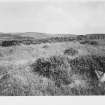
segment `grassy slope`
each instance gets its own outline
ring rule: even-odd
[[[77,41],[74,41],[70,42],[66,42],[58,43],[60,42],[54,43],[45,43],[34,45],[27,45],[29,46],[23,45],[19,46],[7,47],[0,47],[0,95],[81,95],[104,94],[104,84],[96,83],[99,82],[90,76],[92,75],[85,72],[81,75],[82,74],[73,72],[77,69],[73,70],[75,66],[72,68],[70,65],[71,64],[68,60],[72,60],[78,57],[90,55],[103,55],[104,57],[105,49],[102,45],[96,46],[94,46],[86,44],[81,44]],[[38,65],[37,62],[38,58],[42,59],[41,64],[46,62],[50,65],[48,70],[52,70],[50,77],[48,76],[44,76],[42,72],[41,76],[38,71],[34,71],[37,69],[35,69]],[[71,56],[73,55],[65,55],[64,52],[66,49],[70,49],[71,48],[78,50],[78,54]],[[47,70],[46,67],[48,66],[42,67],[41,71]],[[52,56],[57,58],[55,61],[51,59]],[[34,68],[32,68],[31,64],[37,64]],[[62,63],[58,64],[59,60]],[[58,67],[61,72],[59,70],[57,73]],[[66,81],[70,81],[68,82],[66,84]],[[99,84],[101,88],[98,86]],[[67,78],[64,77],[67,76]],[[55,76],[58,75],[57,77]]]

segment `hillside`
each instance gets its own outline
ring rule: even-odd
[[[0,36],[1,41],[0,45],[0,95],[3,96],[43,96],[48,95],[52,96],[55,95],[67,95],[105,95],[105,61],[105,44],[104,37],[102,40],[101,38],[104,34],[100,35],[102,34],[76,35],[70,35],[72,34],[67,35],[61,34],[63,35],[52,35],[37,33],[11,33],[7,34],[1,33]]]
[[[0,45],[3,46],[8,46],[17,45],[24,44],[28,45],[33,44],[48,43],[62,42],[67,41],[74,41],[72,40],[79,41],[94,40],[104,40],[105,36],[105,34],[92,34],[80,35],[64,34],[49,34],[41,33],[31,32],[28,32],[24,33],[9,33],[5,34],[1,33],[0,36]]]

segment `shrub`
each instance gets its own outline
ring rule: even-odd
[[[70,64],[72,68],[75,72],[83,75],[83,73],[87,74],[88,78],[92,77],[92,78],[96,77],[97,79],[96,73],[95,75],[95,71],[96,61],[95,63],[91,56],[84,56],[82,57],[78,57],[72,60],[70,60]],[[88,75],[89,72],[90,75]]]
[[[19,45],[19,42],[15,40],[11,40],[9,41],[5,40],[4,42],[3,40],[1,46],[3,47],[7,47]]]
[[[64,55],[68,55],[75,56],[77,53],[78,55],[78,50],[72,49],[74,48],[68,48],[70,49],[66,49],[64,52]]]
[[[44,45],[43,48],[48,48],[49,46],[48,45]]]
[[[93,45],[98,45],[98,42],[96,41],[90,41],[90,44]]]
[[[44,75],[42,76],[52,79],[50,80],[54,80],[56,85],[59,86],[63,83],[64,84],[69,84],[70,82],[70,70],[71,70],[69,65],[67,61],[68,60],[64,58],[59,56],[53,56],[51,57],[46,59],[42,58],[40,58],[33,64],[31,66],[34,72],[36,72],[40,75]]]
[[[86,56],[78,57],[72,60],[70,60],[70,64],[72,68],[75,72],[80,74],[86,77],[87,81],[89,78],[91,81],[92,82],[88,81],[91,83],[92,83],[92,85],[96,84],[97,80],[98,80],[102,77],[101,76],[99,73],[98,76],[96,72],[100,71],[100,72],[104,73],[105,71],[105,57],[104,56],[94,55],[90,55]]]
[[[94,45],[98,45],[98,42],[97,41],[93,41],[85,40],[86,41],[81,41],[80,44],[85,44]]]

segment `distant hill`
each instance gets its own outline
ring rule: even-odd
[[[0,40],[24,40],[22,39],[27,40],[28,39],[32,40],[33,38],[34,37],[23,36],[20,34],[7,33],[6,34],[2,33],[2,35],[0,32]]]
[[[100,40],[105,39],[105,34],[86,34],[84,35],[80,35],[76,36],[78,40],[85,40],[83,39],[88,40],[97,40],[102,39]]]
[[[34,37],[35,39],[39,39],[42,38],[40,39],[45,38],[58,37],[76,37],[78,35],[70,34],[55,34],[45,33],[31,32],[24,32],[26,33],[21,33],[15,34],[13,35],[18,35],[28,37]]]
[[[42,39],[57,38],[63,37],[64,38],[73,38],[77,40],[88,39],[105,39],[105,34],[88,34],[82,35],[68,34],[55,34],[45,33],[31,32],[26,32],[24,33],[0,33],[0,40],[31,40]]]
[[[105,39],[105,34],[87,34],[85,35],[87,39]]]
[[[28,40],[41,39],[51,38],[60,37],[75,37],[78,35],[68,34],[53,34],[45,33],[31,32],[26,32],[24,33],[0,33],[0,40]]]
[[[14,33],[16,34],[13,33],[12,35],[24,37],[32,37],[36,39],[45,38],[51,37],[53,35],[49,35],[45,33],[32,32],[27,32],[23,33]]]

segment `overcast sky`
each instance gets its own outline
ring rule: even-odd
[[[49,2],[45,1],[47,2],[4,2],[0,2],[0,32],[38,32],[57,33],[65,33],[78,34],[97,33],[105,33],[105,2]]]

